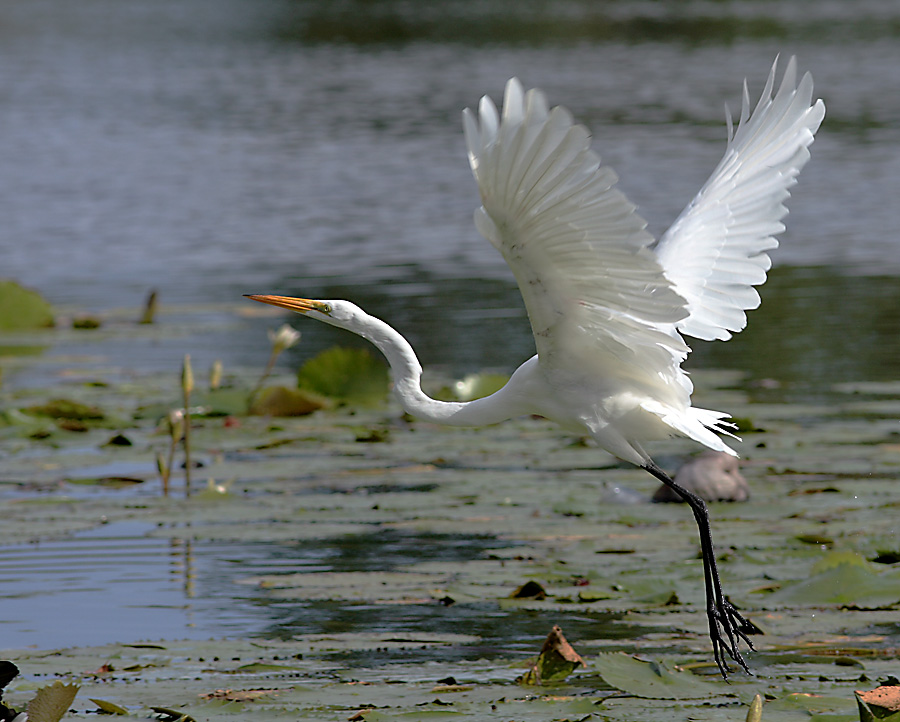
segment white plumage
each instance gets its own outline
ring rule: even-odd
[[[727,671],[723,652],[747,669],[737,645],[751,627],[725,598],[719,582],[706,507],[702,500],[677,485],[654,463],[643,445],[650,441],[679,433],[715,450],[736,454],[715,432],[728,433],[727,414],[691,406],[692,383],[681,367],[690,350],[681,335],[726,340],[746,326],[746,312],[761,302],[754,286],[764,283],[786,210],[783,204],[809,156],[808,147],[825,114],[822,100],[812,102],[812,79],[808,73],[797,83],[793,57],[774,96],[775,65],[752,113],[745,82],[741,115],[736,130],[727,115],[728,139],[725,155],[699,193],[656,243],[633,205],[615,187],[617,177],[590,148],[590,134],[561,107],[550,109],[539,90],[524,91],[517,78],[507,83],[501,116],[490,98],[482,98],[477,114],[466,109],[463,119],[469,159],[484,204],[475,213],[475,226],[504,257],[518,282],[532,327],[537,354],[519,367],[504,388],[487,398],[465,403],[434,401],[421,390],[421,367],[411,345],[394,329],[345,300],[323,301],[264,295],[250,298],[306,314],[366,337],[386,355],[393,372],[395,393],[408,413],[436,422],[455,425],[489,425],[522,414],[540,414],[580,433],[590,434],[602,448],[645,469],[679,493],[690,505],[698,523],[704,566],[708,619],[715,658],[724,676]]]
[[[709,430],[727,432],[724,414],[690,406],[691,382],[680,365],[690,351],[680,333],[703,339],[727,339],[746,325],[745,310],[757,307],[760,298],[753,286],[764,282],[771,262],[766,252],[778,246],[773,234],[783,231],[784,201],[809,155],[808,148],[825,112],[821,100],[811,106],[812,80],[808,73],[796,86],[796,60],[791,58],[778,92],[773,99],[774,65],[757,107],[751,115],[746,82],[740,122],[732,138],[729,115],[729,139],[724,158],[696,197],[655,245],[635,207],[615,188],[616,176],[589,147],[589,134],[560,107],[549,111],[541,91],[524,92],[516,78],[507,83],[501,119],[489,98],[481,99],[478,117],[468,109],[463,115],[470,162],[484,205],[475,213],[476,226],[506,259],[518,282],[532,324],[541,369],[552,377],[573,379],[583,389],[575,394],[581,400],[590,381],[578,377],[605,378],[613,400],[631,396],[634,406],[661,419],[671,432],[685,435],[715,450],[736,453]],[[639,465],[650,460],[642,442],[659,437],[652,419],[639,420],[637,434],[621,434],[625,429],[608,418],[585,423],[604,448]]]

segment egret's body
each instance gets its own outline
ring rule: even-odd
[[[278,296],[250,296],[257,300],[296,311],[364,336],[381,350],[392,368],[395,394],[407,412],[429,421],[460,426],[487,425],[525,414],[541,415],[579,434],[588,434],[604,449],[643,468],[677,491],[691,506],[700,531],[710,630],[716,661],[726,674],[723,651],[747,669],[737,646],[750,627],[724,597],[719,581],[704,501],[678,486],[654,463],[644,447],[648,441],[682,435],[715,450],[737,455],[715,432],[728,434],[727,414],[691,406],[692,383],[680,366],[690,352],[681,334],[707,340],[726,340],[746,325],[745,311],[760,304],[754,285],[763,284],[785,211],[783,203],[809,155],[808,147],[824,115],[822,100],[812,103],[812,81],[808,73],[797,83],[795,61],[791,58],[779,89],[773,96],[775,66],[752,114],[745,83],[741,117],[735,133],[728,115],[729,136],[725,156],[701,190],[666,233],[655,243],[635,209],[615,187],[616,177],[589,148],[589,133],[562,108],[549,109],[540,91],[524,92],[516,79],[508,82],[501,117],[488,97],[481,100],[478,116],[467,110],[463,115],[469,158],[484,203],[475,214],[476,227],[501,252],[516,277],[531,323],[538,353],[519,367],[502,389],[488,397],[465,403],[434,401],[421,390],[421,367],[410,344],[393,328],[344,300],[318,301]]]

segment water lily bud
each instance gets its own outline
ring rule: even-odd
[[[217,390],[221,385],[223,370],[223,364],[221,360],[215,360],[212,365],[210,373],[209,384],[210,390]]]
[[[188,395],[193,391],[194,385],[194,378],[190,360],[190,355],[186,353],[183,364],[181,379],[181,383],[184,394]]]
[[[174,441],[180,440],[184,432],[184,410],[182,409],[171,410],[167,417],[167,423],[170,436]]]
[[[169,471],[168,466],[165,459],[162,454],[158,453],[156,455],[156,461],[157,469],[161,477],[166,477],[169,475]]]

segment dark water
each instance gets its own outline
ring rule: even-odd
[[[256,585],[240,583],[251,576],[302,572],[389,571],[421,561],[462,561],[480,557],[503,544],[492,537],[399,533],[381,529],[364,535],[301,543],[207,542],[146,537],[153,525],[141,523],[117,523],[61,540],[48,540],[37,545],[0,547],[0,650],[32,647],[88,646],[118,641],[222,637],[258,637],[287,640],[296,635],[376,632],[385,634],[458,632],[485,637],[476,648],[460,647],[451,653],[471,657],[526,651],[533,640],[546,634],[546,620],[539,612],[509,615],[494,604],[441,605],[436,603],[393,606],[387,615],[383,605],[365,602],[274,600]],[[578,612],[557,615],[571,632],[593,629],[619,615]],[[631,625],[617,624],[604,633],[614,638],[635,633]]]
[[[866,317],[867,337],[845,306],[816,323],[816,303],[840,297],[864,310],[893,304],[890,278],[900,273],[897,191],[900,186],[900,8],[892,2],[678,4],[574,1],[558,3],[447,2],[434,4],[266,0],[12,0],[0,6],[0,253],[2,272],[38,289],[56,303],[95,310],[137,305],[156,287],[164,304],[238,302],[243,292],[278,292],[351,298],[393,321],[416,342],[425,361],[463,371],[489,366],[510,368],[531,354],[532,344],[514,285],[503,261],[476,232],[470,219],[477,197],[464,154],[459,112],[486,92],[498,99],[506,79],[515,74],[569,109],[595,133],[595,146],[621,176],[621,186],[659,234],[697,190],[724,149],[723,101],[736,108],[743,77],[757,93],[776,54],[796,54],[814,76],[829,113],[793,199],[777,262],[782,288],[768,288],[750,329],[778,316],[788,327],[799,311],[803,320],[791,338],[809,352],[811,367],[773,372],[807,377],[841,340],[867,344],[860,367],[846,370],[843,350],[829,372],[867,378],[886,374],[878,358],[895,352],[894,333],[879,335]],[[268,350],[258,323],[236,339],[233,331],[193,351],[260,363]],[[752,349],[710,350],[710,362],[730,364],[784,350],[754,344]],[[306,339],[315,346],[320,331],[309,329]]]
[[[900,6],[892,0],[699,3],[615,2],[448,2],[252,0],[6,0],[0,14],[0,272],[36,288],[61,306],[100,310],[136,306],[155,287],[165,305],[239,302],[241,293],[266,292],[348,298],[391,321],[416,344],[425,364],[440,364],[455,374],[491,366],[508,370],[532,354],[533,344],[517,292],[504,263],[471,225],[477,198],[464,153],[459,113],[486,92],[498,99],[506,79],[515,74],[570,109],[595,135],[595,148],[621,175],[621,186],[659,235],[691,197],[720,157],[724,144],[723,101],[736,108],[743,77],[757,93],[775,56],[797,54],[803,69],[811,69],[829,112],[793,198],[775,267],[747,331],[728,344],[697,344],[692,366],[731,367],[793,383],[809,394],[836,381],[895,378],[900,354],[900,203]],[[204,633],[292,629],[294,611],[266,609],[264,602],[236,598],[223,560],[237,557],[244,569],[268,563],[272,552],[207,546],[197,556],[205,577],[222,583],[186,591],[166,561],[146,568],[129,593],[161,584],[160,608],[181,609],[158,623],[139,610],[147,637],[175,634],[170,626],[202,623]],[[230,326],[213,313],[208,329],[174,343],[110,346],[110,359],[124,367],[176,368],[187,351],[203,364],[218,356],[230,363],[262,364],[268,353],[264,320]],[[297,320],[306,337],[290,362],[335,342],[355,343],[348,335]],[[129,585],[111,574],[83,583],[96,593]],[[34,644],[61,643],[23,623]]]

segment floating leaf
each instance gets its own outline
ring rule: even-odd
[[[23,409],[26,413],[37,416],[42,416],[57,419],[84,421],[97,421],[105,419],[105,415],[99,408],[68,399],[58,398],[47,402],[43,404],[35,405]]]
[[[17,356],[38,355],[43,353],[47,348],[43,346],[27,345],[4,345],[0,345],[0,357],[10,356],[11,357]]]
[[[900,572],[891,569],[881,573],[874,571],[865,559],[853,553],[838,553],[832,557],[827,557],[814,566],[810,577],[784,586],[766,599],[766,605],[798,604],[802,605],[835,604],[879,607],[892,605],[900,601]]]
[[[900,686],[882,686],[865,692],[857,691],[855,693],[860,715],[860,722],[900,722]]]
[[[111,476],[91,477],[67,478],[66,481],[72,484],[90,486],[98,486],[112,488],[127,488],[137,484],[144,483],[145,479],[127,476],[112,475]]]
[[[196,722],[195,718],[189,715],[170,708],[158,706],[152,706],[151,708],[155,713],[159,714],[164,722]]]
[[[27,705],[27,714],[29,722],[58,722],[69,709],[80,687],[74,684],[67,684],[57,681],[51,685],[40,688],[35,696]]]
[[[624,692],[638,697],[654,699],[688,699],[706,697],[724,693],[722,686],[703,681],[689,672],[671,670],[662,663],[641,661],[631,656],[619,653],[602,653],[594,663],[606,683]]]
[[[820,559],[811,567],[811,574],[819,574],[839,567],[842,565],[856,565],[863,569],[871,572],[875,571],[865,558],[855,552],[843,550],[845,551],[835,551]]]
[[[524,685],[541,685],[564,681],[578,666],[585,666],[584,660],[574,649],[566,639],[558,625],[554,625],[544,643],[537,660],[530,670],[518,680]]]
[[[329,403],[327,399],[311,391],[302,388],[298,389],[292,389],[285,386],[275,386],[262,389],[256,396],[250,409],[250,413],[254,415],[281,417],[302,416],[310,414],[317,410],[327,407]]]
[[[125,708],[117,704],[101,699],[93,698],[89,698],[91,702],[97,705],[97,706],[102,713],[116,715],[130,715],[129,711]]]
[[[100,328],[102,326],[102,322],[99,318],[92,316],[83,316],[72,319],[72,328],[78,330],[92,330]]]
[[[235,702],[241,702],[250,701],[268,695],[276,694],[279,690],[277,689],[267,688],[265,689],[239,690],[225,689],[218,689],[213,692],[200,695],[202,699],[218,699]]]
[[[387,367],[383,362],[377,359],[366,349],[335,347],[324,351],[305,363],[298,372],[298,387],[303,389],[348,403],[364,405],[372,405],[382,402],[388,393],[389,379]]]
[[[51,305],[36,292],[25,288],[13,281],[5,280],[0,282],[0,331],[15,331],[54,327],[54,319]]]

